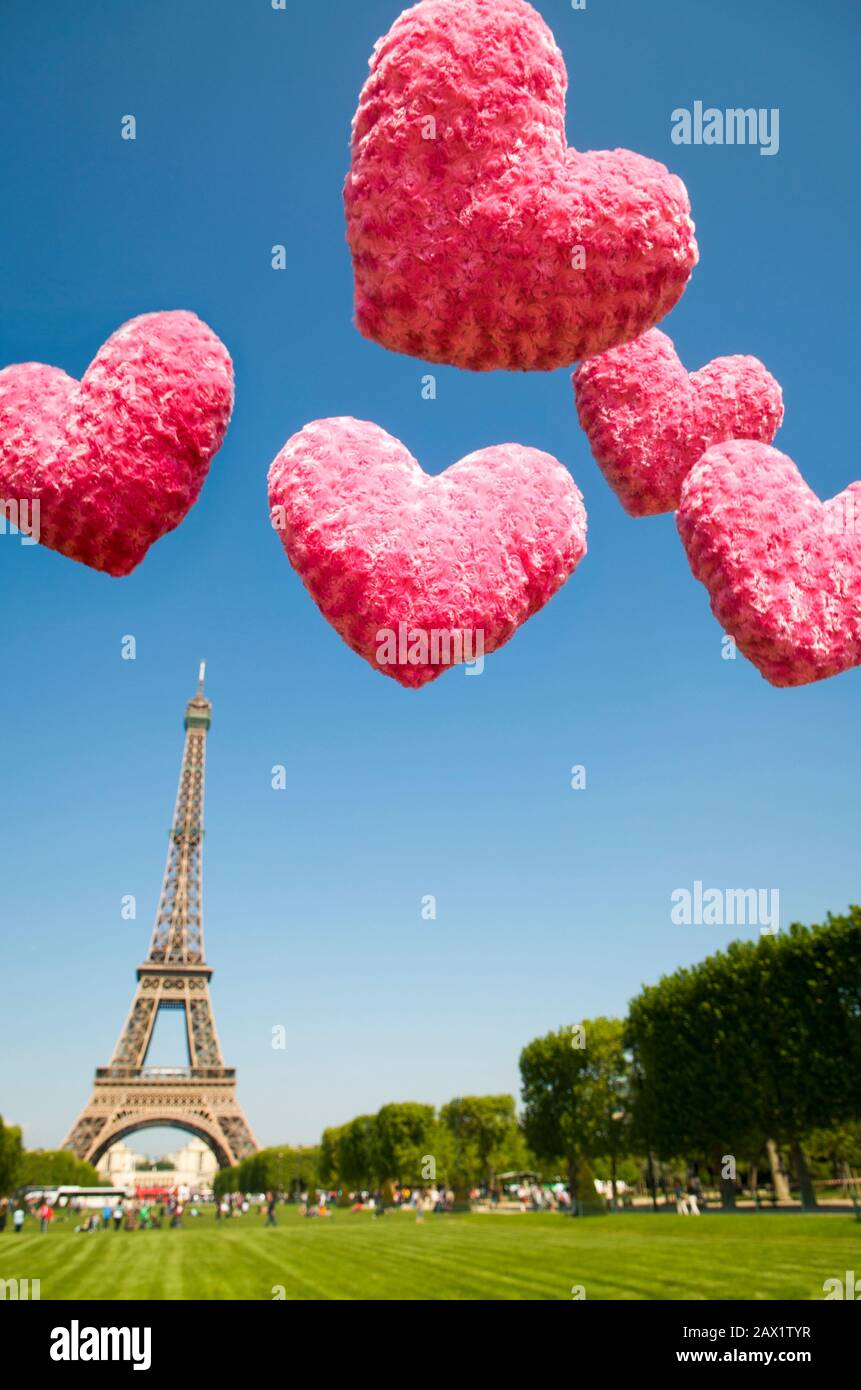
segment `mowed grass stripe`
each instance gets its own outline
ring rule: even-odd
[[[266,1228],[257,1213],[216,1224],[208,1208],[196,1219],[186,1216],[185,1229],[75,1234],[70,1216],[56,1223],[45,1237],[28,1227],[27,1234],[0,1237],[0,1278],[40,1279],[42,1299],[269,1300],[281,1286],[290,1300],[525,1300],[567,1300],[574,1285],[583,1285],[588,1299],[728,1299],[821,1298],[823,1281],[861,1267],[861,1225],[844,1215],[708,1214],[699,1219],[647,1213],[578,1219],[551,1214],[429,1216],[419,1224],[411,1214],[391,1212],[381,1219],[340,1210],[328,1218],[302,1219],[295,1210],[281,1208],[276,1229]]]

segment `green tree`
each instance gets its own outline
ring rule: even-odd
[[[22,1154],[22,1135],[19,1127],[5,1125],[0,1116],[0,1194],[7,1195],[18,1185],[18,1176]]]
[[[378,1149],[376,1115],[360,1115],[338,1130],[337,1151],[337,1169],[341,1182],[350,1188],[369,1190],[381,1179]]]
[[[433,1145],[436,1132],[436,1120],[434,1107],[413,1102],[402,1102],[384,1105],[377,1114],[375,1121],[376,1151],[380,1177],[383,1181],[414,1182],[421,1180],[423,1160],[433,1154]]]
[[[341,1148],[346,1126],[325,1128],[321,1137],[320,1148],[319,1173],[321,1182],[328,1187],[335,1187],[342,1181],[341,1164]]]
[[[221,1198],[226,1194],[240,1191],[239,1178],[240,1164],[218,1170],[213,1179],[213,1192],[216,1198]]]
[[[854,1169],[861,1169],[861,1119],[815,1130],[807,1138],[806,1146],[810,1152],[816,1155],[819,1162],[829,1165],[831,1176],[837,1178],[854,1177]]]
[[[778,936],[761,939],[757,952],[760,1037],[759,1062],[763,1083],[763,1114],[770,1133],[787,1144],[804,1207],[814,1207],[816,1200],[802,1141],[809,1132],[861,1119],[861,909],[854,906],[843,916],[828,915],[824,924],[810,928],[795,924]]]
[[[630,1063],[624,1044],[625,1024],[623,1020],[598,1017],[589,1023],[586,1034],[585,1071],[581,1078],[581,1098],[579,1122],[584,1154],[590,1160],[606,1158],[609,1162],[613,1204],[617,1199],[618,1162],[630,1152],[632,1124],[630,1090]]]
[[[66,1185],[95,1186],[102,1183],[103,1179],[94,1166],[79,1159],[68,1150],[35,1150],[24,1152],[21,1157],[17,1180],[17,1186],[41,1186],[50,1187]]]
[[[854,906],[845,917],[828,917],[824,925],[808,928],[795,924],[786,931],[754,941],[736,942],[690,969],[681,970],[642,991],[631,1005],[627,1033],[634,1057],[635,1125],[643,1143],[666,1159],[681,1153],[704,1158],[720,1173],[724,1205],[734,1200],[733,1164],[758,1155],[772,1139],[788,1146],[804,1206],[816,1205],[803,1147],[804,1135],[861,1117],[861,911]]]
[[[277,1146],[261,1150],[245,1158],[235,1168],[225,1171],[236,1174],[234,1187],[232,1181],[218,1175],[213,1189],[219,1192],[236,1191],[257,1193],[266,1192],[315,1191],[320,1184],[319,1169],[320,1150],[316,1147]]]
[[[750,966],[756,943],[739,942],[690,969],[680,970],[643,990],[631,1004],[626,1034],[634,1059],[632,1089],[635,1141],[667,1162],[684,1153],[690,1160],[705,1160],[721,1177],[722,1200],[727,1208],[735,1202],[734,1166],[742,1153],[756,1152],[763,1144],[761,1081],[755,1061],[758,1025],[754,1000],[755,978]]]
[[[541,1161],[565,1163],[575,1212],[581,1209],[580,1203],[594,1204],[595,1195],[586,1167],[588,1157],[611,1151],[618,1155],[623,1127],[627,1080],[627,1067],[621,1042],[623,1025],[618,1021],[600,1017],[573,1027],[564,1027],[528,1044],[521,1053],[520,1062],[524,1108],[523,1127],[528,1144]]]
[[[458,1097],[442,1107],[439,1118],[441,1127],[447,1133],[446,1158],[451,1164],[453,1182],[455,1173],[465,1186],[490,1181],[498,1168],[512,1167],[522,1152],[523,1144],[516,1117],[514,1098],[508,1095]]]

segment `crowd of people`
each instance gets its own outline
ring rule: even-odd
[[[75,1233],[83,1233],[160,1228],[165,1223],[172,1227],[181,1226],[186,1209],[192,1217],[200,1215],[199,1205],[187,1207],[179,1197],[169,1194],[157,1201],[143,1199],[121,1198],[106,1200],[100,1208],[93,1208],[83,1198],[72,1197],[66,1209],[76,1220]],[[0,1234],[5,1232],[11,1211],[13,1232],[20,1233],[28,1216],[38,1220],[40,1232],[45,1235],[57,1214],[57,1210],[43,1193],[35,1196],[22,1196],[18,1198],[0,1198]]]
[[[267,1226],[278,1226],[277,1213],[279,1203],[294,1202],[301,1217],[328,1218],[336,1206],[383,1216],[390,1209],[410,1210],[421,1223],[426,1214],[452,1211],[456,1201],[454,1190],[443,1185],[413,1186],[395,1183],[385,1189],[364,1189],[348,1193],[335,1189],[307,1189],[290,1194],[270,1190],[264,1193],[190,1194],[188,1190],[148,1197],[106,1198],[101,1208],[93,1208],[84,1197],[72,1197],[66,1209],[76,1221],[76,1233],[112,1232],[157,1229],[162,1227],[181,1228],[185,1217],[198,1218],[204,1205],[213,1204],[216,1223],[254,1213]],[[542,1184],[527,1176],[517,1181],[472,1187],[468,1195],[471,1203],[492,1208],[519,1206],[520,1210],[571,1212],[572,1200],[567,1186],[560,1181]],[[20,1233],[28,1215],[38,1220],[40,1232],[46,1233],[57,1212],[44,1193],[14,1198],[0,1198],[0,1233],[5,1231],[11,1214],[13,1232]],[[702,1181],[694,1174],[685,1183],[677,1182],[672,1192],[663,1184],[665,1206],[674,1197],[678,1214],[701,1215]],[[632,1194],[620,1183],[615,1202],[617,1209],[632,1206]]]
[[[114,1202],[106,1202],[100,1210],[88,1210],[86,1219],[75,1226],[76,1233],[91,1233],[101,1231],[137,1230],[158,1229],[165,1223],[174,1228],[181,1226],[186,1208],[180,1198],[168,1194],[163,1200],[153,1201],[146,1199],[118,1199]],[[76,1214],[82,1210],[81,1204],[74,1198],[70,1206]],[[199,1207],[193,1205],[187,1209],[192,1217],[199,1216]]]

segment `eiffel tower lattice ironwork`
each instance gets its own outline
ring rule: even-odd
[[[64,1141],[64,1148],[95,1164],[110,1146],[135,1130],[153,1126],[170,1126],[188,1130],[208,1142],[221,1166],[229,1166],[257,1150],[257,1143],[236,1097],[236,1070],[224,1066],[208,989],[212,971],[204,959],[202,905],[202,859],[206,736],[210,727],[212,706],[204,693],[205,664],[201,665],[197,692],[186,707],[184,753],[163,884],[148,958],[137,970],[137,986],[132,1006],[108,1067],[97,1068],[92,1096]],[[163,1008],[184,1011],[189,1065],[184,1067],[147,1067],[146,1060],[158,1014]]]

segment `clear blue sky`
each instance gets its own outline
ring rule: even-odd
[[[0,363],[40,359],[80,375],[105,337],[129,316],[158,309],[193,308],[221,335],[235,357],[238,405],[198,507],[129,580],[113,581],[44,550],[0,537],[3,897],[0,1111],[38,1145],[57,1145],[88,1095],[94,1066],[108,1061],[150,939],[181,752],[183,707],[205,656],[215,714],[209,745],[204,909],[217,1027],[260,1141],[315,1142],[322,1128],[396,1098],[444,1102],[459,1092],[517,1091],[517,1052],[534,1035],[599,1012],[622,1012],[641,985],[726,943],[731,930],[671,924],[670,892],[691,885],[780,888],[782,920],[814,921],[858,898],[858,671],[800,691],[773,691],[745,661],[726,662],[704,590],[691,579],[672,519],[628,520],[604,483],[576,423],[568,374],[476,375],[439,368],[437,400],[420,399],[421,363],[368,344],[351,326],[352,281],[341,207],[351,117],[373,43],[397,15],[397,0],[302,4],[275,13],[267,0],[89,0],[85,6],[5,0],[0,17],[2,180]],[[732,351],[758,354],[783,383],[788,418],[777,440],[823,496],[857,478],[858,9],[839,0],[589,1],[586,12],[543,0],[570,74],[568,137],[581,148],[629,147],[667,162],[688,183],[702,258],[681,304],[665,323],[689,367]],[[287,437],[312,418],[341,413],[378,421],[435,473],[476,447],[512,440],[550,451],[572,470],[589,507],[589,555],[565,590],[472,680],[455,670],[419,693],[378,676],[326,626],[292,572],[266,519],[266,469]],[[694,103],[780,108],[780,152],[671,144],[671,110]],[[571,764],[587,766],[587,790],[570,790]],[[120,919],[120,898],[137,895],[138,921]],[[272,244],[287,246],[287,271],[270,269]],[[137,116],[137,142],[120,140],[123,115]],[[120,660],[122,635],[136,635],[137,661]],[[422,895],[437,895],[437,921],[421,919]],[[287,791],[270,789],[274,763],[287,766]],[[270,1048],[275,1024],[287,1027],[287,1051]]]

